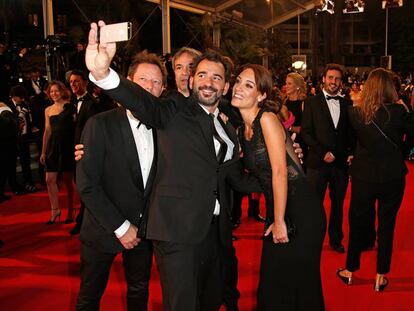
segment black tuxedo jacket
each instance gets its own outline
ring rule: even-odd
[[[30,79],[26,79],[23,83],[23,85],[27,91],[29,96],[30,97],[34,96],[38,96],[35,91],[32,84],[32,80]],[[40,77],[40,79],[39,80],[35,82],[38,86],[42,92],[38,95],[43,96],[43,91],[45,91],[47,87],[47,81],[44,77]]]
[[[124,221],[128,220],[139,228],[139,236],[145,235],[146,207],[149,195],[155,174],[156,160],[155,155],[148,180],[144,190],[139,159],[130,125],[124,109],[117,108],[92,117],[87,123],[81,140],[85,147],[85,154],[82,160],[77,164],[77,186],[80,196],[86,207],[80,237],[81,241],[101,251],[114,253],[123,250],[123,247],[113,232],[121,226]],[[156,156],[156,138],[155,131],[153,131],[155,152]]]
[[[350,171],[351,177],[361,180],[374,183],[383,182],[387,182],[402,178],[407,172],[407,168],[405,164],[402,149],[404,133],[405,134],[414,132],[414,112],[407,113],[402,105],[398,104],[387,104],[386,109],[380,108],[377,112],[374,120],[379,127],[397,146],[395,146],[383,136],[377,128],[372,124],[366,124],[362,121],[358,112],[358,108],[350,107],[349,112],[351,126],[355,132],[357,141],[356,148]]]
[[[77,115],[76,119],[75,138],[75,144],[79,144],[83,129],[88,119],[96,114],[104,111],[103,106],[100,106],[98,102],[88,93],[84,97],[81,107]],[[73,100],[75,107],[77,102],[76,97]]]
[[[348,112],[348,108],[352,102],[342,98],[340,100],[340,115],[337,128],[335,128],[324,94],[322,92],[317,95],[309,98],[305,102],[302,122],[301,135],[303,139],[310,149],[306,161],[306,166],[310,168],[317,169],[327,164],[323,159],[328,151],[332,152],[335,157],[334,165],[345,169],[347,166],[346,160],[351,151],[352,141],[352,137],[349,123]]]
[[[260,192],[261,189],[256,179],[248,176],[242,175],[241,164],[239,160],[239,146],[234,128],[229,124],[222,124],[230,139],[234,142],[233,159],[219,165],[216,158],[210,117],[200,106],[193,97],[186,98],[181,95],[172,95],[167,98],[156,98],[137,85],[121,77],[120,85],[115,89],[108,91],[109,95],[133,112],[144,123],[157,128],[158,148],[157,170],[150,201],[147,232],[147,238],[155,240],[194,244],[201,242],[208,232],[212,219],[216,199],[219,198],[221,208],[219,221],[221,242],[226,245],[231,245],[231,219],[232,194],[229,184],[241,192]]]

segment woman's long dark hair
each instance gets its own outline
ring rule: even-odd
[[[270,71],[261,65],[255,64],[245,64],[239,68],[237,72],[237,76],[243,71],[247,69],[251,69],[254,73],[256,86],[258,91],[262,94],[266,94],[266,98],[263,101],[259,102],[259,107],[267,109],[277,114],[281,107],[281,99],[273,91],[273,82],[272,77]]]

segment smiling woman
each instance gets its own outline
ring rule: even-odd
[[[292,143],[275,113],[276,104],[271,101],[272,79],[268,70],[259,65],[248,64],[241,68],[233,88],[232,105],[240,110],[244,124],[239,130],[239,136],[244,157],[244,164],[248,171],[259,179],[262,186],[266,204],[265,238],[263,242],[258,293],[258,310],[277,310],[281,309],[310,310],[324,310],[324,304],[320,274],[320,258],[325,230],[325,215],[321,202],[308,185],[298,159],[293,151]],[[298,230],[294,236],[288,234],[288,218]]]

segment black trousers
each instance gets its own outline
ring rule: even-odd
[[[23,183],[26,184],[32,185],[33,184],[33,180],[31,170],[30,161],[31,163],[30,148],[31,140],[27,137],[21,137],[19,143],[19,157],[22,170],[23,178]]]
[[[107,284],[112,263],[117,254],[105,253],[96,250],[82,243],[81,246],[81,279],[80,290],[77,301],[76,310],[99,311],[100,305],[100,300],[105,290]],[[152,246],[150,241],[146,240],[142,240],[136,247],[130,250],[125,250],[122,252],[123,262],[127,284],[127,310],[132,311],[136,311],[147,310],[148,297],[149,295],[148,289],[152,260]]]
[[[346,263],[346,268],[350,271],[357,271],[360,267],[360,258],[361,252],[364,246],[364,238],[369,232],[369,223],[373,208],[375,213],[375,204],[377,201],[378,228],[377,232],[378,236],[377,273],[384,274],[390,272],[394,232],[397,214],[402,201],[405,187],[405,178],[387,183],[370,183],[352,178],[352,185],[351,200],[349,212],[349,244]]]
[[[333,165],[326,165],[318,169],[307,168],[307,178],[310,185],[315,189],[316,193],[323,203],[327,186],[329,186],[329,194],[331,202],[331,206],[328,229],[329,237],[329,243],[332,245],[338,245],[342,243],[343,235],[342,225],[343,223],[343,205],[346,193],[348,182],[348,175],[345,169],[339,168]]]
[[[155,257],[160,275],[163,297],[164,310],[169,311],[178,311],[189,310],[193,311],[208,310],[219,310],[223,300],[223,283],[222,264],[221,260],[223,248],[219,240],[219,227],[217,223],[212,223],[209,231],[204,240],[195,245],[163,241],[153,241]]]
[[[17,190],[16,173],[16,161],[17,155],[16,144],[10,143],[12,144],[1,144],[0,147],[0,196],[4,194],[6,183],[7,182],[12,190]]]

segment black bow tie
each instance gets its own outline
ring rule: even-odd
[[[151,128],[151,126],[145,124],[140,121],[139,122],[137,127],[138,129],[141,125],[145,125],[145,126],[149,131]]]
[[[332,100],[330,99],[336,100],[340,100],[341,98],[341,97],[337,95],[338,96],[331,96],[327,95],[326,98],[328,100]]]

